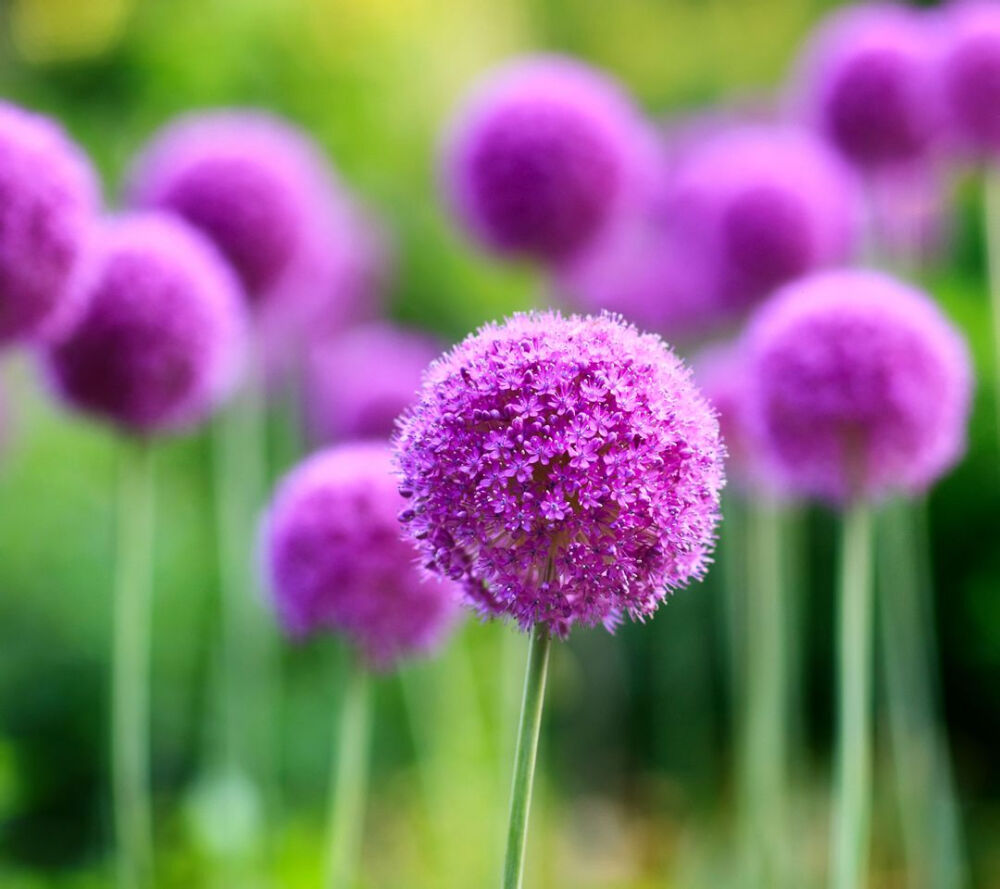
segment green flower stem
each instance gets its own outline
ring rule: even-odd
[[[838,634],[838,675],[839,679],[835,790],[833,821],[833,889],[863,889],[866,877],[870,826],[871,792],[872,623],[872,534],[870,510],[867,504],[859,500],[850,506],[844,515],[841,551]]]
[[[141,889],[152,884],[152,820],[149,770],[149,700],[150,636],[154,534],[154,481],[151,449],[145,441],[129,440],[122,444],[119,468],[116,567],[113,614],[111,765],[119,882],[120,889]]]
[[[329,809],[327,858],[325,886],[329,889],[351,889],[355,882],[364,820],[369,768],[371,723],[371,685],[369,673],[363,665],[354,661],[349,671],[335,744]]]
[[[878,629],[888,712],[891,751],[895,774],[909,886],[916,888],[926,886],[957,889],[967,883],[959,814],[947,745],[938,728],[939,696],[936,649],[926,529],[922,529],[921,505],[899,502],[890,505],[881,516],[878,555]]]
[[[748,555],[748,579],[745,633],[747,703],[744,771],[745,815],[744,833],[749,855],[749,885],[776,889],[786,883],[787,867],[782,855],[786,837],[785,804],[788,740],[789,695],[787,669],[786,594],[783,582],[781,509],[772,501],[762,498],[751,506],[747,519],[751,543]]]
[[[532,631],[525,680],[512,786],[509,823],[502,884],[503,889],[521,889],[523,878],[525,846],[544,699],[551,639],[548,629],[544,624],[536,624]]]
[[[994,355],[994,390],[996,398],[996,418],[1000,435],[1000,166],[991,166],[984,172],[984,217],[988,267],[988,273]]]
[[[274,715],[277,690],[277,650],[270,616],[266,614],[253,557],[259,516],[266,498],[267,450],[264,401],[261,381],[252,372],[246,385],[215,422],[213,432],[213,469],[220,589],[220,646],[217,682],[221,748],[211,759],[221,759],[221,771],[226,780],[251,789],[249,850],[239,850],[240,856],[251,851],[258,859],[266,844],[262,843],[261,802],[273,805],[275,748]],[[246,819],[248,813],[233,812],[228,817]]]

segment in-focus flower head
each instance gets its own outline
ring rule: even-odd
[[[393,666],[402,657],[429,652],[440,645],[458,616],[458,598],[452,583],[424,576],[415,560],[412,546],[401,535],[398,514],[403,505],[386,443],[360,443],[327,449],[305,460],[281,482],[264,523],[262,539],[264,564],[277,614],[286,632],[298,638],[322,631],[342,632],[354,643],[371,666],[384,669]]]
[[[262,112],[229,110],[189,114],[176,119],[158,133],[134,165],[129,184],[129,198],[135,206],[173,211],[207,235],[232,265],[252,302],[259,305],[325,299],[335,285],[346,203],[327,163],[306,134],[284,121]]]
[[[704,574],[713,543],[723,476],[718,423],[681,362],[658,337],[642,334],[615,316],[565,317],[552,312],[521,315],[479,330],[428,369],[416,406],[403,420],[395,443],[403,493],[410,501],[401,517],[430,569],[462,583],[468,602],[487,614],[512,616],[525,629],[538,621],[564,635],[574,623],[615,625],[624,614],[640,619],[652,613],[668,591]]]
[[[848,167],[822,141],[803,129],[782,125],[747,125],[734,127],[707,139],[699,148],[690,150],[672,177],[663,211],[665,218],[675,220],[681,245],[680,254],[691,262],[700,257],[701,264],[713,270],[718,314],[735,313],[770,293],[779,286],[809,271],[844,262],[854,248],[861,220],[858,186]]]
[[[382,323],[361,326],[311,347],[306,372],[306,409],[311,434],[316,440],[324,442],[371,438],[390,439],[396,419],[414,400],[424,370],[441,351],[440,343],[424,333]]]
[[[71,321],[80,307],[73,305],[67,285],[82,254],[93,217],[99,208],[99,186],[89,160],[54,121],[0,101],[0,298],[0,345],[17,340],[54,336]]]
[[[904,6],[888,3],[853,5],[832,13],[820,26],[805,51],[795,81],[796,99],[806,117],[853,163],[866,170],[916,161],[926,156],[940,134],[942,120],[934,69],[935,49],[933,30],[921,14]]]
[[[561,262],[585,245],[608,221],[632,186],[648,145],[644,125],[624,92],[610,78],[573,59],[545,55],[518,59],[491,73],[473,92],[452,123],[445,145],[442,168],[443,187],[457,215],[479,240],[501,254],[521,254],[545,262]]]
[[[983,0],[967,0],[951,4],[944,12],[944,46],[939,74],[941,79],[952,136],[961,146],[977,155],[995,158],[1000,152],[1000,60],[1000,4]]]
[[[881,273],[854,270],[821,273],[790,285],[760,310],[747,331],[747,420],[777,482],[791,493],[841,502],[857,497],[873,499],[892,492],[916,492],[926,488],[958,460],[964,449],[972,380],[969,357],[962,337],[926,295]]]
[[[148,434],[190,427],[205,418],[233,388],[244,357],[248,324],[239,288],[227,264],[208,241],[182,221],[169,214],[140,213],[105,222],[94,235],[90,250],[72,283],[85,310],[71,330],[42,353],[49,380],[69,403],[81,410],[105,418],[133,433]]]

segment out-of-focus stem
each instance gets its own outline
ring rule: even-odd
[[[155,497],[151,448],[145,441],[125,441],[121,448],[118,491],[116,571],[113,624],[111,757],[119,889],[142,889],[152,884],[152,821],[149,764],[149,682]]]
[[[956,798],[947,746],[938,726],[939,712],[936,646],[928,559],[919,556],[929,545],[926,533],[922,533],[919,517],[922,504],[894,503],[883,512],[879,542],[879,634],[889,718],[890,738],[902,827],[908,884],[913,889],[957,889],[965,884],[966,874]]]
[[[521,889],[523,880],[524,857],[528,828],[528,823],[541,723],[551,641],[550,633],[544,624],[536,624],[532,631],[526,672],[512,786],[509,822],[502,885],[503,889]]]
[[[747,518],[747,528],[750,538],[744,646],[746,653],[746,714],[743,777],[745,798],[744,830],[749,856],[749,885],[777,889],[787,882],[787,868],[783,853],[786,840],[786,790],[788,735],[787,621],[781,545],[781,515],[779,506],[762,494],[751,506]]]
[[[866,881],[871,811],[871,719],[872,697],[872,534],[870,508],[860,500],[848,507],[843,517],[838,610],[838,706],[833,836],[832,889],[862,889]]]
[[[351,889],[355,882],[364,820],[369,768],[371,723],[371,699],[370,676],[364,666],[356,662],[350,668],[339,720],[339,732],[333,732],[336,740],[331,778],[325,887],[329,889]]]
[[[984,173],[984,215],[986,242],[994,356],[994,390],[996,401],[996,417],[998,437],[1000,437],[1000,168],[992,164]]]

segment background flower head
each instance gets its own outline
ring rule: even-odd
[[[298,638],[326,630],[345,634],[373,667],[392,667],[400,658],[431,651],[441,642],[457,618],[458,598],[453,586],[444,580],[423,576],[410,545],[402,536],[397,516],[404,502],[398,491],[387,444],[370,442],[338,446],[316,453],[287,475],[280,483],[264,524],[262,540],[265,569],[277,615],[288,633]]]
[[[860,496],[873,499],[893,491],[916,492],[928,487],[963,453],[970,402],[972,373],[965,341],[926,295],[883,274],[869,271],[838,271],[818,274],[790,285],[760,310],[746,334],[748,394],[747,419],[778,482],[792,493],[840,501]]]
[[[94,242],[73,284],[86,308],[74,327],[42,353],[47,375],[60,394],[74,407],[111,421],[129,431],[146,434],[189,427],[204,419],[233,388],[244,357],[248,327],[245,307],[229,267],[207,240],[180,220],[166,214],[144,213],[107,221],[94,236]]]
[[[54,335],[69,322],[80,306],[74,305],[68,283],[84,251],[93,218],[99,208],[99,184],[88,159],[53,120],[0,101],[0,292],[0,346],[18,340]]]

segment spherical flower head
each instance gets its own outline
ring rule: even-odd
[[[747,358],[741,339],[713,344],[702,349],[692,360],[695,381],[717,414],[721,433],[727,454],[727,476],[748,487],[757,487],[759,474],[756,468],[757,448],[749,432],[746,414],[747,406]]]
[[[704,574],[713,543],[723,476],[718,423],[681,361],[655,336],[642,334],[615,316],[585,317],[542,313],[523,315],[480,329],[428,369],[416,406],[402,420],[395,446],[403,493],[411,501],[401,517],[431,570],[461,583],[467,600],[486,614],[514,617],[524,630],[539,622],[564,635],[574,623],[615,625],[625,613],[638,620],[652,613],[668,591]]]
[[[342,239],[343,197],[319,151],[302,131],[275,117],[257,111],[218,111],[184,116],[166,126],[139,157],[130,176],[129,199],[134,206],[172,211],[208,236],[233,267],[252,303],[261,305],[326,297],[334,286]]]
[[[86,236],[99,205],[99,186],[89,161],[53,121],[0,101],[0,307],[0,346],[14,341],[50,337],[70,322],[77,308],[71,301],[67,285],[85,247]]]
[[[643,328],[653,330],[673,340],[694,338],[719,323],[720,310],[712,285],[715,271],[707,256],[692,244],[676,220],[662,212],[662,196],[651,192],[621,214],[585,249],[558,270],[556,284],[560,300],[573,309],[589,314],[607,311],[619,314]]]
[[[957,460],[964,450],[972,381],[969,357],[963,339],[926,295],[883,274],[867,271],[837,271],[818,274],[789,286],[761,309],[746,333],[748,422],[761,446],[775,480],[792,493],[843,502],[859,498],[873,500],[892,492],[916,493],[928,487]]]
[[[175,216],[149,213],[128,216],[103,224],[72,285],[86,308],[72,330],[42,352],[47,375],[59,393],[74,407],[110,421],[129,432],[145,435],[188,428],[203,420],[232,389],[243,361],[248,322],[238,286],[228,266],[206,239]]]
[[[403,506],[386,443],[360,443],[329,448],[307,459],[281,482],[263,526],[262,541],[264,564],[277,614],[286,632],[297,638],[323,631],[342,632],[354,643],[369,665],[386,670],[403,657],[430,652],[439,646],[458,616],[458,598],[453,584],[424,576],[414,558],[413,547],[402,537],[397,514]]]
[[[996,111],[1000,105],[1000,7],[994,2],[967,1],[950,5],[945,12],[943,49],[940,72],[949,124],[956,142],[978,156],[992,158],[1000,154],[1000,114]]]
[[[701,263],[714,271],[714,288],[721,313],[734,314],[773,292],[775,288],[810,271],[846,261],[857,241],[861,218],[858,186],[850,170],[821,140],[804,130],[788,126],[746,125],[720,133],[691,152],[675,173],[664,212],[676,222],[682,238],[681,257],[701,257]]]
[[[891,4],[864,4],[837,11],[822,24],[805,51],[797,80],[798,100],[806,117],[853,163],[866,170],[919,160],[932,148],[941,131],[941,111],[934,71],[935,46],[928,20],[908,8]]]
[[[645,138],[637,112],[620,88],[606,76],[574,60],[555,56],[538,56],[518,60],[499,69],[477,88],[452,123],[444,152],[442,168],[443,185],[456,214],[479,240],[497,253],[523,255],[548,263],[562,261],[585,245],[611,217],[629,188]]]
[[[414,401],[424,370],[441,351],[440,345],[434,338],[420,332],[382,323],[361,326],[311,348],[306,370],[306,405],[308,422],[313,438],[325,442],[372,438],[388,440],[394,430],[396,418]]]

